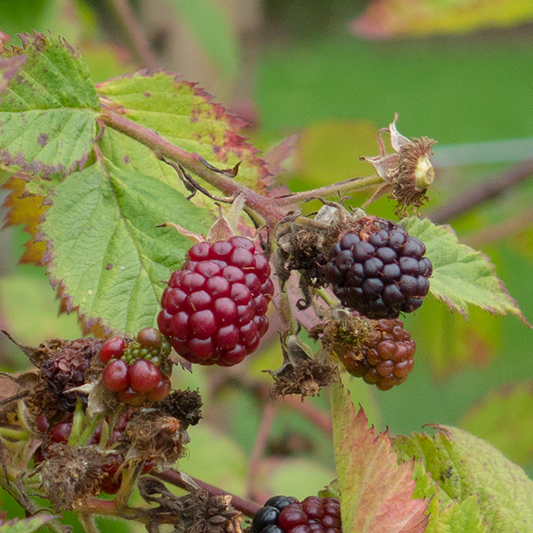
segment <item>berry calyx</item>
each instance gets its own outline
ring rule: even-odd
[[[323,498],[312,496],[305,498],[301,503],[296,498],[281,496],[276,496],[268,500],[263,507],[256,512],[252,522],[252,533],[342,533],[340,506],[339,500],[331,497]]]
[[[338,241],[329,250],[329,260],[325,268],[326,279],[331,283],[333,292],[337,296],[344,306],[355,310],[369,318],[397,318],[401,312],[412,312],[420,307],[429,290],[429,278],[432,273],[432,265],[430,260],[424,256],[426,250],[424,244],[418,239],[408,235],[404,229],[393,222],[377,217],[365,216],[355,221],[349,231],[340,234]]]
[[[170,338],[170,342],[179,355],[192,362],[207,365],[231,366],[240,362],[248,355],[255,351],[268,326],[266,311],[273,294],[273,284],[270,278],[270,267],[264,255],[257,249],[252,241],[244,237],[234,236],[227,240],[214,242],[199,242],[188,251],[188,260],[181,269],[173,273],[163,294],[162,303],[163,308],[158,317],[158,326],[162,333]]]

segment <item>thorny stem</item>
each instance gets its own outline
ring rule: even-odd
[[[28,431],[23,430],[11,429],[13,428],[0,427],[0,437],[21,441],[23,441],[27,439],[29,435]]]
[[[383,184],[383,179],[376,175],[366,177],[359,177],[353,178],[330,185],[307,191],[287,195],[276,198],[276,203],[280,206],[296,204],[301,202],[319,197],[323,197],[330,196],[334,194],[338,194],[349,193],[353,191],[362,191]]]
[[[201,489],[205,490],[212,496],[225,494],[229,494],[232,498],[231,503],[234,508],[249,517],[253,517],[260,507],[259,505],[241,498],[207,483],[199,480],[190,476],[193,480]],[[188,490],[188,485],[182,478],[179,472],[172,470],[166,470],[160,473],[152,473],[151,475],[178,487]]]
[[[249,463],[245,494],[253,500],[257,500],[255,488],[256,480],[261,462],[267,443],[276,412],[275,406],[271,400],[267,400],[265,406],[259,429],[258,429],[252,451],[250,456]]]
[[[108,126],[134,139],[152,150],[156,154],[178,162],[186,169],[200,177],[227,196],[235,196],[242,194],[246,200],[247,207],[262,217],[269,226],[274,227],[286,215],[277,208],[277,203],[272,199],[256,193],[241,185],[234,180],[218,172],[213,171],[202,163],[200,156],[188,152],[167,141],[153,131],[138,124],[118,114],[106,106],[106,102],[102,98],[103,112],[100,118]]]
[[[431,220],[437,224],[447,223],[459,216],[466,213],[477,206],[506,192],[512,187],[530,178],[533,174],[533,159],[529,160],[514,166],[502,173],[500,173],[491,178],[483,180],[482,184],[476,185],[456,198],[454,198],[441,208],[434,211],[428,215]]]

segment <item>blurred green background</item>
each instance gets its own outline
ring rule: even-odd
[[[186,80],[196,81],[252,125],[244,132],[264,151],[286,136],[299,134],[296,147],[278,180],[296,192],[356,176],[372,175],[373,169],[358,157],[377,155],[376,133],[399,113],[398,130],[408,137],[428,136],[437,140],[434,161],[437,177],[422,215],[428,216],[466,194],[473,187],[503,175],[516,165],[533,157],[533,8],[526,3],[504,0],[488,15],[484,6],[494,2],[452,1],[432,0],[423,20],[385,0],[385,29],[372,18],[373,2],[357,0],[219,0],[163,0],[126,3],[115,0],[5,0],[0,3],[0,30],[13,37],[8,44],[17,44],[16,34],[34,29],[61,35],[82,51],[96,82],[145,67],[161,67],[182,73]],[[454,424],[490,441],[533,476],[533,332],[514,317],[497,318],[473,308],[468,322],[431,299],[405,322],[417,344],[415,370],[403,386],[382,393],[354,378],[345,378],[356,404],[360,403],[376,428],[406,435],[430,423]],[[262,458],[249,474],[249,461],[267,402],[254,385],[268,385],[271,379],[260,370],[278,368],[282,358],[273,333],[272,343],[238,369],[195,369],[194,374],[178,371],[173,376],[175,387],[199,387],[205,401],[204,420],[191,431],[190,456],[179,464],[184,471],[238,494],[259,499],[277,493],[289,493],[299,497],[314,493],[335,477],[331,440],[298,408],[279,401]],[[528,319],[533,322],[533,180],[526,180],[450,221],[462,241],[484,251]],[[42,268],[17,264],[27,236],[19,226],[3,232],[0,286],[1,323],[18,341],[35,345],[52,336],[77,337],[81,333],[75,316],[57,315],[58,304]],[[0,346],[0,364],[4,370],[27,368],[22,356],[3,340]],[[393,207],[385,198],[371,205],[367,212],[394,219]],[[304,404],[328,411],[328,391]],[[0,493],[2,503],[13,517],[19,511]],[[360,205],[367,197],[354,196],[350,205]],[[128,14],[134,17],[135,26],[127,22]]]

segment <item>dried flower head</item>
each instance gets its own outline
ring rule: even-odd
[[[380,129],[377,137],[380,153],[377,157],[362,157],[361,159],[373,165],[378,175],[391,185],[392,189],[391,197],[397,201],[397,214],[403,214],[410,208],[418,208],[428,200],[426,193],[429,186],[433,183],[435,175],[433,167],[430,161],[430,157],[433,153],[432,147],[437,141],[425,137],[411,140],[400,134],[396,128],[396,122],[399,114],[395,114],[395,118],[388,128]],[[395,152],[387,155],[381,135],[386,132],[390,134],[392,147]]]
[[[71,447],[65,444],[60,444],[50,448],[48,458],[42,462],[40,467],[42,486],[47,497],[58,509],[70,510],[82,508],[87,499],[99,493],[102,480],[106,475],[103,469],[107,461],[106,455],[95,446],[80,448]]]
[[[126,426],[123,444],[127,450],[125,461],[132,461],[136,463],[144,461],[153,461],[155,471],[160,471],[170,467],[186,453],[185,444],[188,440],[188,436],[177,418],[163,414],[153,408],[134,413]]]

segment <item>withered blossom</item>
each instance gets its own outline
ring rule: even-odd
[[[433,153],[432,147],[437,141],[424,137],[410,140],[398,132],[396,125],[398,116],[396,112],[394,120],[389,126],[378,131],[377,139],[380,153],[375,157],[361,157],[361,159],[373,165],[378,175],[392,187],[391,197],[397,201],[397,214],[402,215],[411,208],[415,209],[423,205],[428,199],[426,193],[429,186],[433,183],[435,176],[434,169],[429,158]],[[387,154],[382,137],[382,133],[389,133],[394,153]]]

